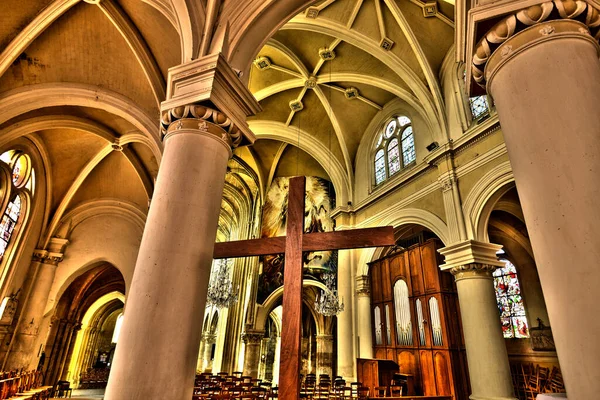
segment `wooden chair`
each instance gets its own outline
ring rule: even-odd
[[[350,385],[352,392],[352,396],[355,398],[359,397],[358,396],[358,389],[363,386],[361,382],[352,382]]]
[[[358,394],[357,398],[360,400],[368,400],[370,393],[370,389],[367,387],[362,387],[362,386],[358,388]]]
[[[387,397],[387,394],[388,390],[387,386],[378,386],[374,388],[374,397]]]
[[[390,397],[401,397],[402,395],[402,386],[398,385],[393,385],[389,387],[390,393]]]

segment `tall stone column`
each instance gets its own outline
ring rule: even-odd
[[[493,97],[496,105],[534,253],[558,355],[569,398],[578,399],[596,398],[600,392],[600,342],[597,337],[600,327],[600,319],[592,317],[600,300],[597,284],[600,280],[600,212],[597,205],[600,194],[600,116],[600,70],[598,37],[599,9],[584,1],[572,2],[555,1],[521,10],[506,17],[490,30],[475,49],[474,66],[481,74],[474,75]]]
[[[57,238],[52,238],[47,249],[39,249],[34,252],[31,268],[35,271],[31,278],[31,283],[28,297],[24,306],[24,311],[20,317],[15,336],[6,364],[5,369],[35,369],[39,361],[38,353],[35,348],[41,324],[58,263],[62,261],[65,248],[69,242],[65,239]]]
[[[357,320],[360,321],[357,326],[359,341],[359,352],[358,357],[363,358],[373,358],[372,324],[371,311],[370,282],[368,276],[356,276],[356,291],[357,313]]]
[[[242,339],[245,344],[245,350],[243,374],[246,376],[252,376],[253,378],[257,378],[259,370],[261,348],[261,344],[264,337],[264,331],[248,330],[242,334]]]
[[[316,372],[317,376],[320,376],[321,374],[325,374],[329,376],[333,379],[332,375],[333,357],[333,335],[321,334],[316,335],[316,348],[317,352],[316,357],[317,365]]]
[[[338,253],[338,279],[337,284],[339,297],[344,300],[344,311],[337,315],[337,374],[342,377],[351,382],[355,374],[354,334],[353,333],[353,298],[352,294],[353,290],[352,279],[353,273],[352,250],[340,250]]]
[[[212,352],[213,346],[216,342],[216,334],[206,333],[203,340],[204,344],[203,363],[203,372],[212,372],[213,363]]]
[[[507,351],[502,332],[495,294],[492,273],[496,267],[504,264],[497,259],[496,253],[502,246],[493,244],[470,241],[465,241],[440,249],[440,253],[445,256],[445,264],[441,266],[442,270],[449,270],[455,277],[460,306],[460,311],[471,385],[471,400],[516,400],[514,396]]]
[[[161,127],[164,138],[164,151],[129,293],[121,332],[114,358],[105,398],[111,400],[173,399],[182,400],[191,398],[212,259],[227,163],[234,146],[253,141],[254,137],[245,123],[245,117],[260,109],[255,100],[220,54],[211,55],[169,70],[168,99],[162,105]]]

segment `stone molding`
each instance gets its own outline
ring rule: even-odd
[[[265,332],[264,331],[252,330],[246,330],[242,335],[242,341],[247,344],[260,344],[264,337]]]
[[[204,56],[198,59],[169,69],[167,88],[167,98],[161,105],[161,134],[164,135],[173,122],[185,118],[195,118],[218,125],[224,129],[230,135],[233,146],[253,144],[255,138],[246,121],[247,117],[256,114],[262,109],[250,91],[241,81],[236,73],[227,62],[221,53]]]
[[[504,266],[504,263],[498,259],[496,252],[502,248],[501,245],[471,240],[460,242],[438,250],[441,255],[445,256],[445,263],[439,267],[443,271],[450,271],[450,273],[471,271],[488,267],[477,267],[473,265],[490,266],[492,270],[499,266]]]
[[[456,281],[467,279],[482,279],[492,279],[492,274],[496,268],[496,266],[483,264],[476,264],[474,263],[455,267],[450,269],[450,273],[454,276]]]
[[[206,344],[212,344],[216,343],[216,338],[217,338],[216,334],[205,333],[202,338]]]
[[[360,297],[370,297],[370,281],[369,277],[365,275],[361,275],[356,277],[356,295]]]
[[[214,109],[200,105],[185,105],[187,106],[177,107],[163,112],[161,118],[161,136],[164,142],[170,136],[182,130],[196,130],[200,133],[207,133],[213,135],[227,143],[230,148],[236,148],[242,141],[243,137],[240,131],[226,115]]]
[[[514,44],[505,43],[510,39],[529,28],[543,24],[539,29],[535,29],[535,34],[529,32],[527,40],[519,42],[519,48],[534,40],[542,38],[550,39],[560,36],[554,34],[565,31],[564,24],[559,25],[555,23],[561,20],[568,20],[579,25],[575,31],[581,35],[587,35],[597,43],[600,38],[600,10],[583,0],[568,1],[560,0],[553,0],[519,10],[503,18],[490,29],[476,45],[473,54],[471,69],[472,76],[476,83],[485,89],[489,74],[490,74],[488,64],[493,55],[499,54],[503,59],[515,53]]]
[[[64,259],[64,252],[69,242],[68,240],[62,238],[54,237],[50,239],[47,249],[35,249],[32,258],[34,262],[39,262],[45,264],[56,266]]]

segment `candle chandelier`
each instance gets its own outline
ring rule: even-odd
[[[207,305],[219,308],[228,308],[238,301],[237,289],[233,291],[233,284],[230,278],[230,273],[229,264],[227,259],[219,259],[214,265],[211,274],[207,296]]]
[[[321,276],[326,286],[326,290],[321,290],[321,294],[317,296],[315,303],[315,308],[318,313],[325,316],[332,316],[337,315],[344,310],[344,306],[343,299],[338,298],[338,292],[335,286],[335,280],[336,278],[335,273],[326,273]]]

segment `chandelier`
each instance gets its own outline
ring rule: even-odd
[[[228,259],[219,259],[215,264],[211,276],[207,296],[207,305],[219,308],[228,308],[238,301],[237,288],[234,292],[232,282],[230,278]]]
[[[337,315],[344,310],[343,299],[338,299],[338,292],[335,286],[335,273],[326,273],[321,276],[325,282],[326,290],[322,290],[320,297],[318,294],[315,303],[315,308],[318,313],[325,316],[332,316]]]

